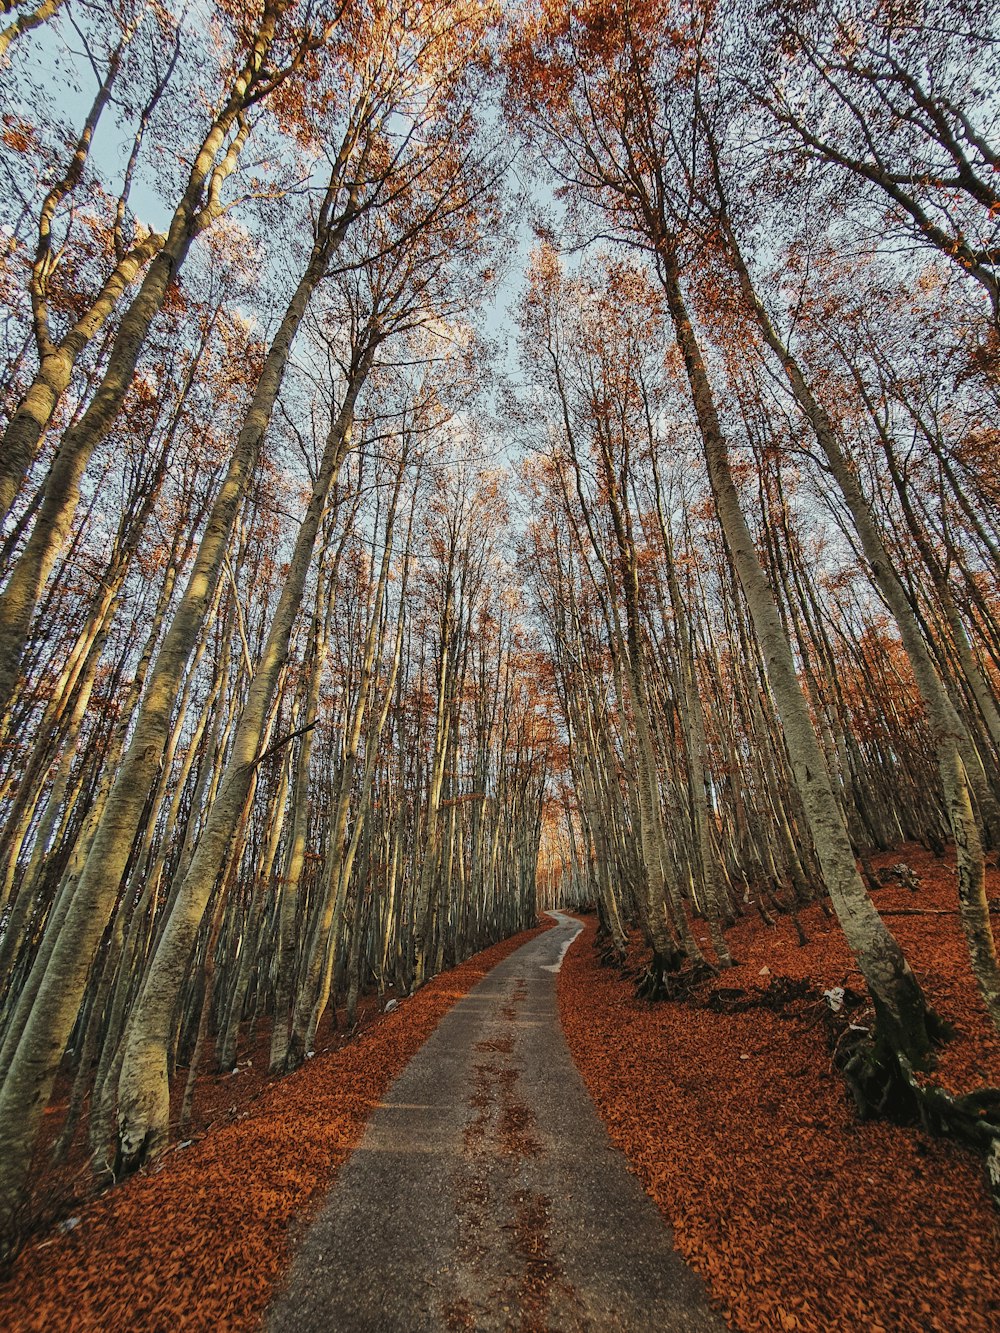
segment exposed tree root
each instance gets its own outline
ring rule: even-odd
[[[885,1119],[901,1125],[919,1125],[929,1134],[954,1139],[983,1156],[991,1198],[1000,1210],[1000,1089],[988,1088],[957,1097],[937,1085],[921,1082],[907,1057],[878,1036],[876,1019],[867,996],[844,986],[825,992],[807,978],[774,977],[762,990],[706,985],[719,971],[707,962],[685,968],[686,956],[679,951],[668,957],[654,953],[647,968],[634,974],[636,998],[650,1002],[677,1001],[723,1013],[740,1013],[763,1008],[779,1017],[824,1024],[834,1066],[844,1078],[860,1119]],[[934,1011],[928,1011],[928,1035],[935,1046],[943,1045],[954,1033]],[[624,967],[624,958],[607,938],[596,948],[601,965]]]
[[[845,1078],[861,1118],[884,1118],[903,1125],[919,1124],[927,1133],[956,1140],[981,1155],[985,1162],[988,1188],[995,1205],[1000,1209],[1000,1088],[984,1088],[962,1096],[954,1096],[939,1086],[921,1082],[909,1060],[900,1052],[887,1048],[866,1030],[851,1025],[835,1040],[833,1062]]]
[[[718,975],[718,970],[706,961],[702,961],[689,968],[684,968],[685,954],[679,952],[668,960],[654,953],[649,967],[641,976],[636,987],[636,998],[652,1002],[671,1000],[688,1000],[698,988],[711,978]]]
[[[595,952],[600,966],[614,968],[621,972],[627,968],[627,955],[625,950],[615,944],[612,938],[609,936],[603,940],[595,941]]]
[[[707,1008],[719,1013],[740,1013],[755,1009],[767,1009],[781,1017],[800,1016],[801,1009],[790,1010],[790,1006],[799,1002],[816,996],[816,988],[811,981],[778,976],[767,987],[757,993],[736,987],[714,987],[700,1002]]]
[[[843,1076],[861,1119],[886,1119],[901,1125],[918,1125],[932,1135],[954,1139],[984,1157],[988,1186],[995,1205],[1000,1209],[1000,1088],[985,1088],[963,1096],[954,1096],[941,1087],[921,1081],[907,1057],[879,1039],[873,1023],[860,1022],[868,1002],[864,996],[845,987],[825,993],[809,980],[777,977],[758,993],[732,987],[715,987],[700,996],[675,984],[673,997],[721,1013],[740,1013],[763,1008],[779,1017],[824,1023],[834,1066]],[[932,1012],[929,1023],[932,1040],[940,1046],[952,1035],[948,1025]]]

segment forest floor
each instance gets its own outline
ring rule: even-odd
[[[657,1209],[609,1140],[567,1049],[559,1019],[555,980],[561,957],[581,928],[578,919],[559,914],[559,925],[512,953],[450,1010],[372,1115],[365,1137],[342,1170],[300,1247],[267,1322],[268,1333],[461,1333],[606,1333],[726,1333],[726,1325],[708,1306],[703,1284],[679,1258]]]
[[[738,966],[706,984],[689,1000],[649,1005],[634,998],[635,982],[600,964],[591,947],[596,921],[570,950],[558,978],[560,1014],[570,1050],[610,1135],[673,1228],[676,1247],[703,1279],[731,1327],[745,1333],[793,1329],[819,1333],[990,1333],[1000,1325],[1000,1220],[987,1195],[982,1164],[966,1150],[913,1128],[858,1121],[811,998],[783,1008],[720,1014],[705,1006],[712,990],[737,988],[764,1001],[782,978],[809,980],[816,988],[862,987],[838,926],[816,906],[799,914],[808,942],[802,946],[788,917],[769,928],[749,913],[727,936]],[[388,1015],[370,1000],[360,1032],[349,1042],[341,1031],[321,1032],[316,1058],[285,1079],[267,1078],[265,1031],[241,1054],[239,1076],[200,1076],[190,1137],[164,1155],[154,1168],[80,1206],[70,1187],[81,1171],[77,1162],[40,1176],[40,1186],[74,1214],[28,1244],[0,1293],[0,1327],[12,1330],[248,1329],[257,1327],[307,1224],[391,1083],[457,1000],[536,930],[494,947],[438,977]],[[973,985],[957,916],[954,864],[909,847],[875,860],[877,865],[908,864],[921,879],[916,891],[893,883],[876,893],[878,906],[900,939],[932,1004],[958,1031],[942,1052],[933,1077],[956,1094],[1000,1081],[1000,1046]],[[1000,871],[990,870],[988,897],[1000,900]],[[629,963],[642,967],[644,954],[636,945]],[[52,1112],[53,1138],[65,1101]]]
[[[457,968],[440,974],[386,1015],[369,1003],[367,1021],[352,1041],[321,1028],[315,1057],[289,1076],[268,1078],[266,1034],[239,1061],[240,1076],[204,1074],[199,1078],[190,1137],[166,1152],[152,1168],[103,1193],[24,1248],[8,1281],[0,1284],[0,1328],[16,1333],[29,1330],[122,1333],[126,1330],[256,1329],[301,1232],[328,1189],[335,1172],[361,1138],[373,1107],[436,1027],[443,1015],[500,961],[552,922],[481,952]],[[64,1209],[81,1168],[73,1163],[41,1178],[38,1191],[52,1190]],[[57,1126],[65,1108],[57,1100],[51,1117]]]
[[[673,1228],[676,1247],[706,1283],[733,1328],[749,1333],[797,1330],[819,1333],[989,1333],[1000,1327],[1000,1218],[989,1200],[983,1165],[971,1152],[915,1129],[877,1122],[859,1123],[844,1082],[833,1066],[814,1000],[777,1014],[764,1008],[721,1014],[703,1006],[711,990],[736,987],[763,997],[782,978],[809,979],[820,988],[863,987],[838,926],[816,906],[800,914],[809,943],[800,947],[790,918],[780,918],[772,929],[749,915],[726,935],[739,966],[722,974],[687,1001],[652,1005],[634,999],[635,982],[600,964],[592,947],[596,918],[570,951],[559,977],[560,1013],[571,1051],[609,1132]],[[906,952],[931,1002],[958,1030],[931,1077],[956,1094],[1000,1083],[1000,1043],[973,985],[957,914],[954,863],[910,846],[874,860],[877,867],[905,862],[922,880],[916,892],[894,884],[878,891],[875,900]],[[988,897],[1000,899],[1000,872],[989,871]],[[638,947],[629,962],[643,965]]]

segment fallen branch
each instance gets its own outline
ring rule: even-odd
[[[881,916],[886,916],[947,915],[958,915],[958,909],[924,909],[908,908],[888,909],[879,907],[879,911]]]

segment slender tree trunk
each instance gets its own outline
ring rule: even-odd
[[[262,656],[251,681],[248,698],[237,726],[232,753],[186,875],[177,892],[129,1028],[119,1087],[118,1125],[120,1158],[127,1168],[133,1168],[163,1149],[169,1131],[169,1092],[166,1069],[170,1025],[176,1000],[188,967],[193,943],[252,781],[280,673],[286,661],[290,637],[312,559],[315,542],[331,488],[349,446],[355,403],[371,364],[375,348],[369,344],[353,367],[348,390],[327,444],[306,516],[299,530],[294,551]]]
[[[962,753],[963,746],[972,742],[939,676],[899,579],[896,575],[857,478],[842,451],[828,416],[812,392],[797,362],[784,345],[754,291],[741,256],[733,243],[731,247],[747,301],[751,305],[765,341],[780,359],[796,399],[812,427],[850,511],[875,583],[894,617],[927,714],[938,762],[952,833],[957,848],[959,912],[978,986],[995,1026],[1000,1030],[1000,975],[985,889],[985,862]]]
[[[915,1062],[925,1062],[930,1046],[927,1004],[898,944],[877,913],[858,874],[848,836],[796,673],[789,643],[780,621],[772,592],[764,575],[741,507],[705,364],[684,300],[675,257],[668,249],[662,256],[661,270],[666,298],[690,384],[716,507],[768,667],[768,676],[782,720],[796,784],[800,792],[827,888],[844,933],[875,1001],[882,1040]]]
[[[306,273],[298,285],[268,353],[246,421],[241,430],[225,478],[211,510],[188,583],[160,649],[130,743],[107,799],[74,893],[73,900],[0,1094],[0,1235],[8,1234],[30,1163],[32,1147],[70,1031],[75,1020],[94,954],[115,902],[137,828],[159,768],[170,717],[183,674],[213,594],[238,511],[257,460],[295,337],[312,293],[325,267],[329,237],[316,242]]]
[[[222,211],[220,196],[223,183],[235,169],[249,130],[242,112],[268,57],[278,19],[288,0],[277,0],[266,5],[249,55],[233,81],[227,101],[213,121],[196,154],[182,198],[174,214],[162,247],[151,261],[142,284],[121,319],[103,377],[82,417],[64,434],[44,485],[42,502],[28,542],[14,566],[0,598],[0,711],[6,708],[15,691],[18,673],[34,610],[57,555],[69,534],[85,471],[92,454],[111,429],[121,409],[151,327],[183,265],[194,240]],[[237,130],[226,146],[233,127]],[[24,425],[30,434],[30,419]]]

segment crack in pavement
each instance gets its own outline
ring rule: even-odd
[[[554,976],[580,925],[556,913],[558,925],[511,954],[450,1011],[377,1108],[361,1144],[340,1172],[321,1211],[309,1229],[267,1322],[272,1333],[329,1330],[345,1333],[413,1333],[463,1329],[574,1333],[609,1329],[717,1332],[726,1326],[708,1307],[703,1286],[672,1249],[669,1229],[607,1137],[566,1048],[558,1018]]]

